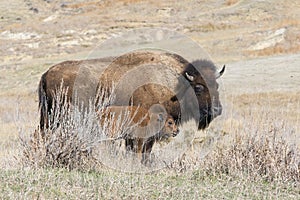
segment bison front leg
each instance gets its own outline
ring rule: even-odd
[[[142,158],[141,163],[145,165],[149,165],[151,162],[151,158],[150,153],[151,155],[152,148],[155,142],[155,138],[153,137],[149,137],[151,138],[148,138],[145,142],[143,146],[142,153]]]

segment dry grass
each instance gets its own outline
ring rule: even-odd
[[[186,28],[190,29],[191,32],[212,32],[222,30],[226,30],[235,28],[234,25],[227,23],[221,23],[210,22],[199,25],[195,25],[190,27],[188,25]]]
[[[94,118],[88,115],[90,113],[81,113],[78,106],[74,106],[74,110],[65,100],[67,91],[61,88],[57,93],[54,103],[54,109],[49,120],[52,125],[51,128],[41,131],[37,129],[33,133],[29,135],[29,138],[26,137],[27,134],[21,131],[20,135],[20,139],[23,156],[20,157],[20,163],[24,166],[28,166],[34,168],[66,168],[70,170],[76,168],[83,168],[88,167],[84,164],[87,163],[94,162],[90,155],[90,147],[89,142],[94,142],[86,140],[87,139],[81,136],[88,134],[86,132],[92,132],[96,128],[93,122]],[[84,130],[80,129],[83,125],[86,129]],[[87,122],[88,126],[84,126]]]
[[[235,4],[239,2],[239,0],[226,0],[225,5],[230,6]]]
[[[119,173],[107,170],[87,173],[85,172],[47,169],[49,170],[6,171],[0,174],[1,181],[0,186],[1,193],[0,198],[9,199],[199,199],[217,199],[221,198],[226,199],[298,199],[300,193],[295,186],[289,183],[273,185],[266,182],[253,182],[243,179],[228,178],[224,176],[208,176],[198,171],[194,171],[190,173],[184,173],[178,174],[172,173],[140,174],[134,174]]]
[[[300,25],[300,20],[296,18],[291,17],[287,17],[283,19],[278,22],[277,23],[276,27],[279,28],[285,27],[294,26],[296,27]]]
[[[235,106],[237,110],[242,110],[243,116],[250,119],[253,118],[253,115],[257,115],[258,120],[262,114],[266,112],[266,119],[276,116],[277,120],[283,120],[290,126],[294,128],[299,131],[300,129],[299,123],[300,121],[300,92],[263,92],[265,93],[248,94],[244,94],[233,97]]]
[[[194,143],[194,152],[189,151],[185,153],[176,161],[171,164],[169,168],[177,171],[177,172],[198,170],[207,176],[211,177],[220,177],[224,176],[236,179],[246,179],[250,182],[265,181],[269,183],[280,183],[291,182],[299,185],[300,181],[300,147],[297,138],[298,130],[294,127],[289,126],[287,122],[279,118],[275,115],[271,115],[267,110],[261,110],[261,113],[257,114],[256,113],[246,114],[238,120],[238,125],[231,123],[228,127],[224,127],[220,130],[211,129],[209,134],[197,144]],[[210,150],[205,157],[201,156],[206,150]]]
[[[135,125],[131,123],[133,118],[137,112],[131,114],[129,110],[124,110],[121,116],[98,114],[104,112],[106,105],[109,105],[111,100],[113,100],[114,95],[107,96],[107,90],[103,90],[96,99],[103,100],[97,105],[95,110],[93,101],[90,101],[89,107],[85,107],[81,106],[77,103],[70,105],[66,100],[67,91],[61,87],[56,91],[56,95],[51,116],[48,120],[51,125],[47,130],[36,130],[28,137],[21,130],[20,139],[22,152],[19,160],[21,165],[32,168],[64,168],[69,170],[78,169],[86,171],[93,169],[98,168],[111,162],[111,156],[115,156],[121,152],[121,145],[118,141],[124,138]],[[108,154],[106,157],[102,154]],[[119,159],[122,159],[121,154]],[[110,167],[117,167],[115,166],[107,166]]]
[[[284,41],[276,44],[276,45],[268,47],[263,49],[257,50],[246,50],[245,53],[252,56],[267,56],[281,54],[292,54],[299,53],[300,51],[300,43],[299,20],[298,20],[287,19],[280,22],[279,21],[278,29],[284,27],[288,27],[287,32],[284,37]],[[282,26],[279,26],[281,24],[282,22]]]
[[[252,56],[268,56],[281,54],[294,53],[299,53],[300,51],[300,46],[298,45],[293,44],[286,46],[286,44],[277,44],[277,45],[260,50],[252,51],[246,51],[246,53]]]
[[[120,3],[125,5],[130,4],[138,3],[142,1],[140,0],[120,0],[112,2],[108,1],[93,1],[81,3],[78,3],[66,4],[65,7],[73,9],[80,9],[88,7],[92,7],[96,8],[97,6],[98,10],[100,7],[101,9],[113,6]],[[93,10],[92,8],[91,10]]]
[[[245,178],[252,181],[263,180],[269,182],[291,182],[300,183],[300,156],[299,149],[295,144],[291,144],[283,135],[287,131],[291,132],[288,134],[293,134],[293,130],[286,130],[286,128],[283,123],[280,127],[275,127],[272,125],[265,130],[258,133],[240,133],[234,136],[233,140],[230,143],[230,145],[226,144],[221,145],[203,161],[205,174],[214,176],[223,175],[227,175],[231,177],[241,178]]]
[[[255,112],[256,107],[249,107],[244,112],[244,119],[240,118],[239,129],[232,124],[228,127],[222,130],[216,131],[212,129],[204,136],[199,140],[195,140],[195,129],[188,129],[184,127],[182,131],[183,138],[175,140],[173,144],[168,147],[171,149],[167,154],[156,155],[158,161],[166,164],[166,166],[178,172],[182,172],[191,169],[200,168],[211,175],[224,174],[231,176],[238,177],[248,176],[255,180],[262,177],[266,180],[272,182],[273,180],[288,181],[299,181],[299,150],[296,144],[291,144],[289,139],[295,136],[295,129],[288,126],[285,120],[276,117],[271,109],[260,110],[259,114]],[[28,143],[22,139],[22,145],[24,148],[24,155],[23,164],[36,167],[61,167],[69,169],[84,169],[88,171],[95,168],[95,163],[100,163],[99,156],[100,155],[99,148],[104,152],[108,153],[109,151],[100,148],[99,141],[111,138],[107,138],[111,131],[116,130],[111,127],[112,123],[108,123],[113,119],[106,119],[107,123],[100,128],[97,122],[97,117],[94,111],[89,113],[81,114],[80,110],[70,110],[70,106],[64,105],[63,109],[59,109],[59,113],[64,113],[62,119],[60,115],[54,115],[53,124],[60,124],[51,130],[47,130],[46,137],[42,137],[40,131],[35,131]],[[240,101],[244,107],[249,100],[255,105],[265,104],[262,97],[256,96],[253,101],[248,97],[241,95]],[[218,147],[206,158],[200,155],[207,146],[212,149],[217,140]],[[176,151],[180,152],[176,155],[181,155],[173,162],[167,159]],[[274,95],[278,97],[267,101],[269,107],[280,98],[285,99],[279,95]],[[289,98],[289,101],[297,102],[299,100],[297,93],[293,97]],[[121,138],[125,131],[120,131],[120,133],[114,134],[117,138]],[[125,128],[117,130],[125,130],[128,125],[127,123],[120,123]],[[97,148],[97,157],[92,152]],[[58,97],[58,104],[61,105],[61,99]],[[230,135],[231,140],[224,140],[229,137],[226,135]],[[195,148],[193,151],[187,150],[191,147]],[[120,156],[119,161],[125,159]],[[271,93],[266,96],[272,96]]]

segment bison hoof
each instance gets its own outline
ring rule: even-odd
[[[149,167],[153,166],[155,158],[156,157],[152,154],[148,155],[150,154],[144,154],[142,158],[141,163],[145,166]]]

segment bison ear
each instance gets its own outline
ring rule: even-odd
[[[218,71],[216,74],[216,79],[217,79],[222,76],[225,70],[225,64],[219,73]]]
[[[188,74],[188,72],[185,72],[186,77],[189,81],[193,82],[191,81],[194,81],[194,76]]]

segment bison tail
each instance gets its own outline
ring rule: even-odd
[[[45,128],[48,128],[48,105],[46,91],[46,87],[45,74],[41,77],[41,79],[39,83],[38,89],[39,103],[40,121],[40,131],[42,131],[43,132]]]

